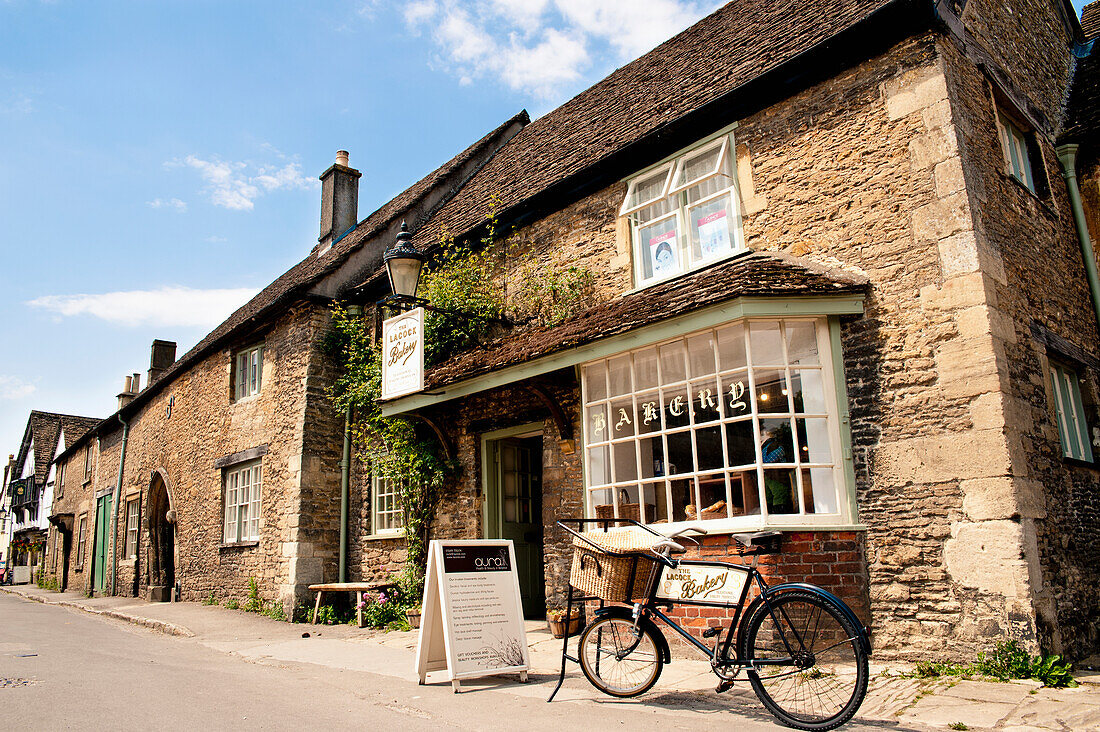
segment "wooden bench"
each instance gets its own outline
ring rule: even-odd
[[[316,624],[324,592],[341,591],[350,591],[356,593],[357,601],[357,621],[359,629],[363,627],[362,604],[364,592],[379,592],[397,587],[395,583],[389,582],[346,582],[342,583],[330,583],[310,585],[308,589],[316,592],[316,599],[311,624]]]

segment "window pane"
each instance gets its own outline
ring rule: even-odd
[[[791,373],[794,409],[795,412],[815,414],[824,414],[826,410],[822,370],[798,370]]]
[[[665,429],[688,426],[692,404],[685,385],[663,389],[661,392],[664,409]]]
[[[832,463],[832,458],[827,419],[796,419],[799,434],[800,454],[800,461],[814,463]]]
[[[834,468],[810,468],[802,470],[803,491],[806,513],[831,514],[839,513],[839,509],[833,475]]]
[[[640,434],[646,434],[661,430],[661,404],[659,392],[645,392],[637,395],[637,429]]]
[[[772,369],[754,369],[756,384],[755,393],[758,413],[788,413],[790,410],[788,402],[786,383],[783,371]]]
[[[752,361],[754,365],[770,365],[783,366],[784,361],[778,321],[769,321],[763,322],[757,321],[750,323],[750,342],[752,353]]]
[[[600,400],[606,398],[606,368],[604,360],[585,368],[585,376],[586,398],[589,402]]]
[[[693,263],[711,260],[728,253],[735,247],[737,221],[731,195],[725,194],[688,210],[689,229],[691,237],[691,254]]]
[[[751,413],[751,397],[749,393],[747,371],[742,371],[723,377],[721,381],[723,396],[723,408],[725,416],[730,417],[746,416]]]
[[[658,385],[657,362],[657,354],[656,349],[651,348],[633,353],[634,365],[635,389],[652,389]]]
[[[785,323],[787,342],[788,360],[791,365],[815,365],[819,363],[819,358],[816,331],[816,326],[813,322],[799,321]]]
[[[687,339],[687,351],[691,377],[707,376],[715,373],[715,350],[712,332],[706,332]]]
[[[710,470],[721,469],[724,465],[722,438],[722,428],[717,426],[696,430],[697,470]]]
[[[609,439],[609,434],[607,414],[607,406],[602,404],[600,405],[588,407],[586,411],[587,441],[590,443],[606,441]]]
[[[728,506],[726,490],[726,481],[723,473],[707,476],[703,476],[698,479],[698,498],[700,509],[697,514],[699,519],[705,520],[724,519],[728,517]]]
[[[650,438],[644,438],[639,441],[638,448],[640,453],[641,471],[641,478],[661,477],[665,475],[665,471],[663,447],[663,439],[659,436]]]
[[[795,463],[791,427],[790,419],[760,419],[760,433],[762,438],[761,449],[761,458],[763,463]]]
[[[755,438],[752,419],[748,419],[727,424],[725,428],[729,466],[732,467],[755,464],[756,460]]]
[[[765,469],[764,476],[765,494],[768,512],[772,514],[787,514],[798,513],[799,508],[796,490],[797,482],[795,470],[791,469]]]
[[[677,217],[673,216],[648,225],[637,227],[638,255],[641,262],[642,279],[647,280],[672,276],[680,271],[680,261],[679,226]]]
[[[629,354],[618,357],[609,360],[608,363],[610,394],[614,396],[630,393],[632,389],[631,370],[631,356]]]
[[[648,202],[652,202],[664,196],[666,184],[670,171],[669,166],[664,166],[632,183],[630,190],[623,206],[623,211],[628,211]]]
[[[717,420],[721,417],[720,409],[721,395],[719,391],[717,381],[712,377],[711,379],[693,382],[691,386],[691,395],[693,400],[694,418],[696,425]]]
[[[719,360],[722,371],[747,367],[744,339],[744,328],[741,324],[717,330]]]
[[[604,485],[611,482],[609,459],[609,450],[608,446],[603,446],[588,449],[588,473],[590,485]]]
[[[662,384],[668,384],[686,379],[685,357],[686,353],[684,341],[676,341],[662,346],[659,348],[661,379]]]
[[[668,461],[668,475],[688,473],[694,472],[694,462],[690,430],[667,435],[666,442]]]
[[[672,188],[680,188],[706,177],[713,175],[718,171],[724,147],[717,145],[696,153],[688,155],[681,159],[677,166],[672,184]]]
[[[618,443],[612,446],[612,452],[614,459],[614,478],[615,482],[634,480],[638,479],[636,444],[633,440],[625,443]]]

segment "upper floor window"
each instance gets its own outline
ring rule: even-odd
[[[90,480],[92,472],[92,447],[89,443],[84,452],[84,481]]]
[[[261,464],[257,461],[226,470],[224,481],[224,530],[223,539],[225,543],[232,543],[258,540],[261,498]]]
[[[64,494],[64,481],[66,462],[62,461],[57,464],[57,470],[55,484],[55,498],[62,498]]]
[[[735,171],[733,134],[726,134],[645,172],[631,179],[619,214],[629,219],[633,254],[635,284],[639,286],[670,278],[705,265],[744,248]]]
[[[1093,459],[1087,422],[1079,385],[1079,377],[1074,369],[1052,360],[1049,365],[1059,433],[1064,457],[1091,462]]]
[[[235,377],[235,399],[240,399],[257,394],[261,391],[262,381],[263,357],[264,349],[261,344],[238,352],[235,359],[236,366]]]
[[[824,319],[749,320],[680,337],[656,345],[587,364],[584,368],[583,389],[586,456],[585,473],[590,515],[599,518],[619,517],[657,524],[723,519],[732,527],[764,524],[801,525],[850,521],[847,483],[841,459],[834,370],[830,357],[828,325]]]
[[[398,481],[377,476],[372,478],[372,533],[376,535],[393,534],[399,534],[403,530],[404,524],[403,510],[400,501]]]
[[[1005,161],[1007,174],[1015,179],[1026,187],[1033,193],[1037,192],[1031,161],[1030,150],[1027,136],[1017,124],[1002,111],[997,112],[997,125]]]

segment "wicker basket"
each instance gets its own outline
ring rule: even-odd
[[[633,528],[586,532],[585,538],[604,549],[625,554],[611,554],[596,549],[580,539],[573,538],[574,553],[570,576],[570,584],[585,595],[594,596],[610,602],[626,602],[644,597],[657,567],[656,561],[644,554],[652,545],[657,538],[645,531]]]
[[[620,499],[618,504],[619,512],[618,519],[627,519],[635,521],[642,521],[640,513],[640,503],[629,503],[629,495],[623,489],[620,494]],[[615,519],[615,504],[600,504],[594,506],[595,518],[602,519]],[[652,522],[656,514],[656,506],[652,504],[646,504],[646,520]]]

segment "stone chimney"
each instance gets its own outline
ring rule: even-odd
[[[136,373],[125,377],[123,391],[117,395],[118,401],[118,409],[120,410],[131,402],[137,395],[140,390],[140,374]]]
[[[157,339],[152,342],[151,352],[150,367],[147,374],[147,386],[151,384],[174,363],[177,344],[174,342]]]
[[[336,162],[319,177],[322,182],[320,229],[319,243],[316,249],[318,256],[323,255],[339,237],[357,224],[357,211],[358,183],[361,173],[349,166],[349,152],[341,150],[337,152]]]

